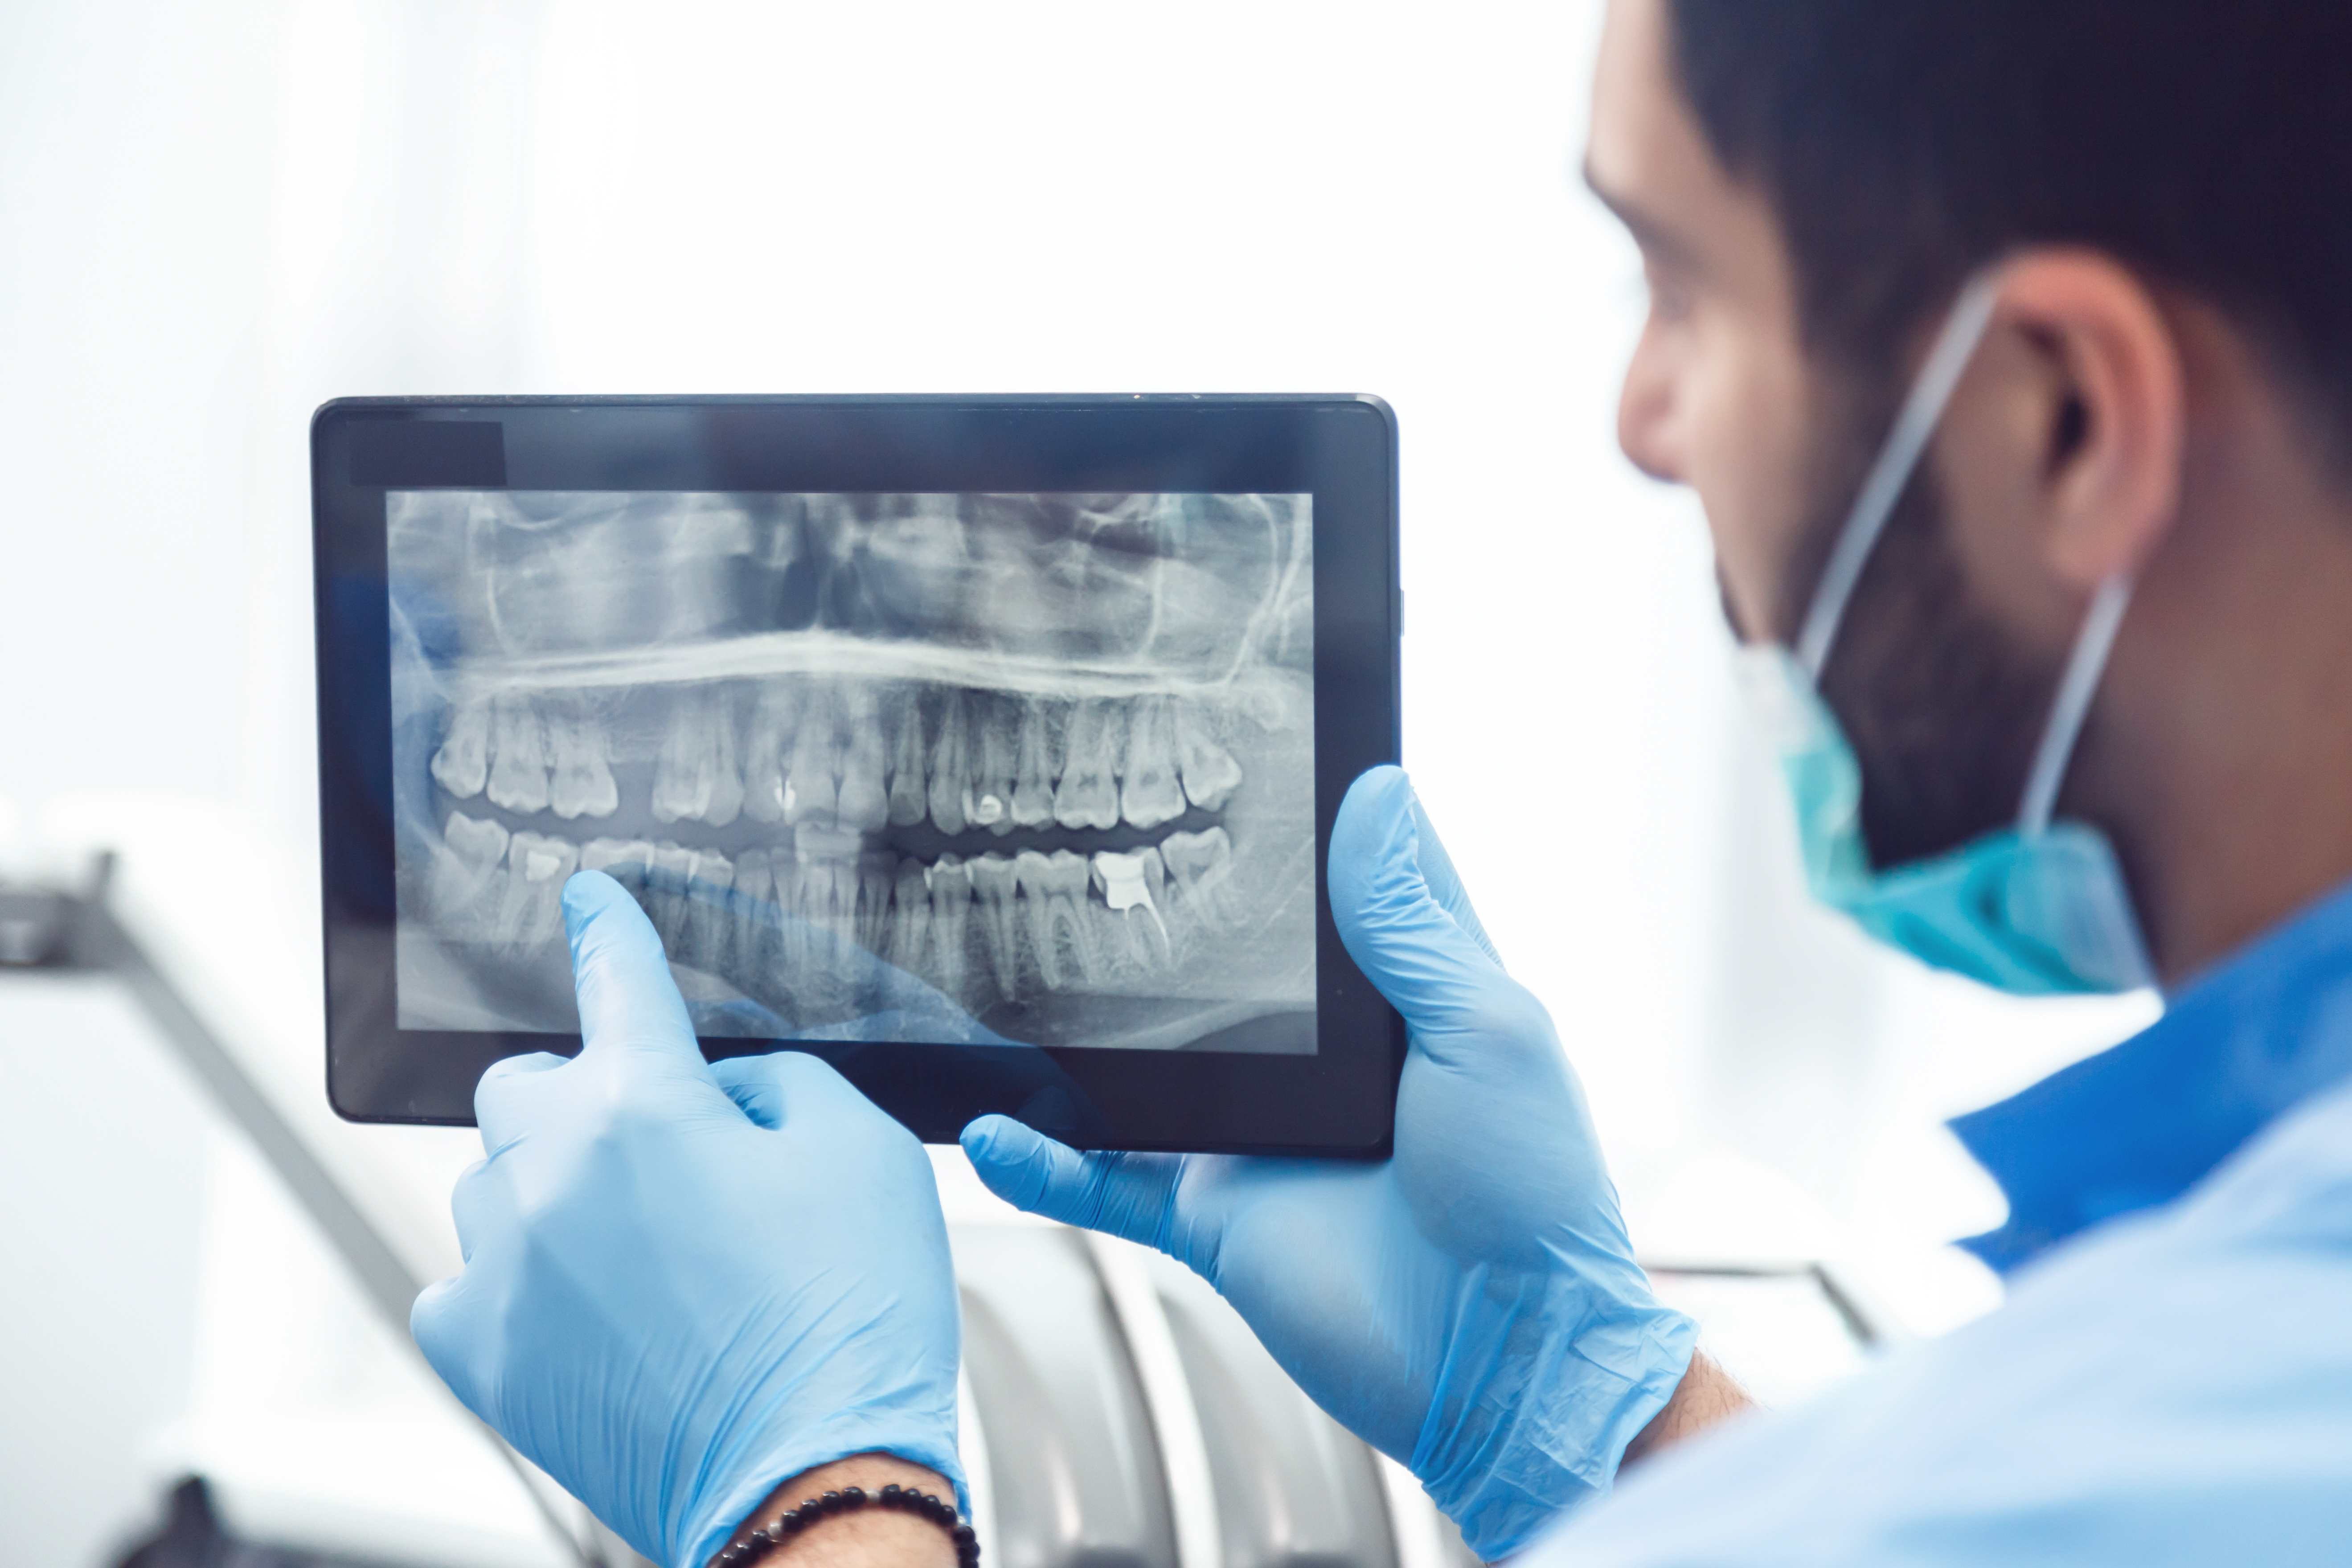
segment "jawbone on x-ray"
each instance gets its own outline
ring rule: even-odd
[[[577,868],[613,873],[647,909],[703,1036],[1304,1052],[1316,1049],[1311,500],[1307,495],[787,494],[421,490],[388,496],[396,833],[397,1016],[402,1028],[577,1032],[560,890]]]

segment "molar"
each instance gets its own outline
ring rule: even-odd
[[[968,794],[969,746],[964,694],[950,689],[944,694],[939,739],[932,751],[928,790],[929,815],[936,827],[950,837],[963,831],[969,820],[963,805]]]
[[[1159,850],[1148,846],[1134,853],[1100,852],[1094,856],[1090,873],[1093,886],[1103,894],[1107,914],[1124,933],[1127,943],[1138,963],[1149,971],[1167,968],[1172,958],[1167,930],[1159,910],[1166,871]]]
[[[1220,809],[1244,777],[1238,763],[1212,733],[1203,716],[1191,705],[1179,706],[1175,727],[1178,760],[1184,793],[1192,805],[1213,811]]]
[[[477,700],[460,704],[453,713],[443,742],[428,764],[433,777],[454,797],[466,800],[482,792],[488,777],[490,710],[488,703]]]
[[[706,699],[690,693],[677,700],[657,760],[651,803],[654,816],[664,823],[697,818],[721,826],[733,821],[744,803],[744,784],[736,758],[731,703],[722,695]]]
[[[1228,884],[1233,864],[1232,843],[1223,826],[1215,826],[1200,833],[1171,833],[1160,846],[1162,860],[1195,919],[1205,924],[1223,924],[1229,917]]]
[[[1013,860],[992,852],[967,862],[976,902],[982,908],[982,932],[1001,995],[1008,1002],[1017,998],[1018,952],[1014,922],[1016,875]]]
[[[530,701],[516,698],[499,699],[494,710],[496,754],[487,780],[488,795],[493,804],[525,816],[544,809],[550,802],[544,735],[537,712]]]
[[[549,721],[549,738],[553,757],[549,798],[557,816],[568,820],[585,816],[605,818],[618,808],[618,790],[609,766],[607,739],[603,725],[586,711],[576,709],[567,711],[559,710]]]
[[[1182,816],[1186,801],[1178,776],[1172,701],[1167,698],[1147,697],[1131,716],[1122,776],[1120,812],[1129,824],[1150,830]]]
[[[878,832],[889,819],[889,803],[885,783],[884,747],[878,704],[872,691],[861,686],[850,689],[845,706],[845,733],[836,810],[842,825],[864,832]]]
[[[1055,805],[1055,819],[1064,826],[1106,828],[1117,826],[1120,812],[1118,790],[1115,776],[1119,747],[1117,710],[1106,702],[1089,700],[1077,702],[1069,724],[1067,761]]]
[[[1086,858],[1064,849],[1050,856],[1026,849],[1013,858],[1014,875],[1024,903],[1030,937],[1044,980],[1050,990],[1060,991],[1092,981],[1100,964],[1093,932],[1082,906],[1089,879]],[[1074,976],[1064,965],[1065,938],[1068,954],[1077,972]]]
[[[509,845],[509,830],[494,819],[478,821],[454,810],[444,826],[444,851],[434,858],[431,906],[435,929],[442,935],[459,940],[478,940],[485,925],[503,899],[492,899]]]
[[[528,832],[514,833],[509,844],[507,885],[494,937],[497,945],[517,952],[533,951],[551,942],[561,929],[561,895],[563,883],[578,864],[577,847],[563,839]]]
[[[654,846],[647,840],[624,840],[614,837],[597,837],[582,846],[579,868],[583,870],[603,870],[625,882],[627,879],[621,874],[632,867],[639,868],[638,881],[642,881],[642,870],[651,866]]]

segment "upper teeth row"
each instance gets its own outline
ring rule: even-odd
[[[950,836],[978,826],[998,833],[1054,824],[1071,828],[1160,827],[1193,806],[1219,810],[1243,779],[1240,765],[1213,735],[1199,705],[1168,696],[1066,700],[808,679],[763,681],[751,696],[740,742],[737,726],[747,700],[731,683],[678,692],[654,761],[650,809],[658,821],[818,823],[863,833],[929,821]],[[434,778],[458,800],[482,794],[506,810],[527,814],[551,808],[563,819],[610,816],[620,805],[608,724],[586,701],[504,697],[459,704],[430,766]]]

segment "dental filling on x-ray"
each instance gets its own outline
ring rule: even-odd
[[[1283,494],[767,494],[414,490],[387,497],[395,812],[397,1019],[403,1029],[573,1033],[578,1025],[559,899],[575,869],[608,871],[645,904],[702,1035],[1312,1053],[1316,986],[1311,496]]]

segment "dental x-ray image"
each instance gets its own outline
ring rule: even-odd
[[[607,870],[638,896],[660,933],[700,1034],[719,1037],[1310,1053],[1317,1047],[1311,496],[1289,494],[763,494],[425,490],[387,495],[394,765],[397,1018],[402,1028],[576,1033],[560,890],[575,869]]]

